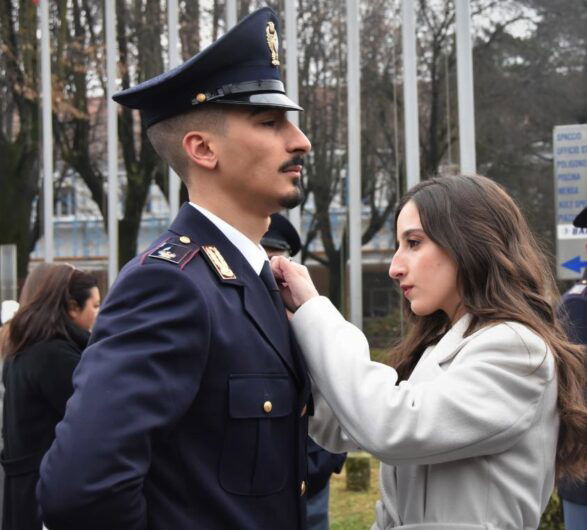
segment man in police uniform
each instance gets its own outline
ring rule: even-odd
[[[188,188],[190,204],[184,204],[169,229],[145,252],[124,267],[103,305],[89,345],[74,376],[74,392],[53,443],[41,465],[38,495],[45,523],[51,530],[305,529],[306,451],[309,384],[302,359],[293,341],[265,251],[258,245],[273,212],[301,201],[300,181],[304,155],[311,149],[307,138],[286,118],[286,110],[302,110],[286,96],[279,76],[278,17],[267,7],[250,15],[217,41],[178,68],[115,95],[117,103],[141,110],[149,126],[148,135],[158,153],[174,168]]]
[[[575,343],[587,345],[587,269],[584,269],[581,281],[576,284],[564,295],[559,309],[569,338]],[[583,482],[570,482],[564,481],[558,484],[558,492],[563,502],[563,507],[566,530],[583,530],[587,528],[587,476]],[[587,207],[572,221],[575,227],[587,229]]]

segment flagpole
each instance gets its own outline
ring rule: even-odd
[[[49,8],[49,0],[41,0],[40,5],[41,33],[41,70],[42,92],[42,134],[43,156],[43,228],[45,261],[52,262],[55,254],[54,245],[54,214],[53,209],[54,205],[53,188],[53,142],[52,119],[52,95],[50,49]]]

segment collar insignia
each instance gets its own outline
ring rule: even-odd
[[[233,280],[237,278],[221,254],[215,246],[209,245],[205,245],[201,247],[203,251],[209,262],[214,268],[219,277],[224,280]]]
[[[266,36],[267,42],[271,55],[271,64],[274,66],[279,66],[280,64],[278,53],[279,44],[278,37],[274,22],[268,21],[266,29]]]

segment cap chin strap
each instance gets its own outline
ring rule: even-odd
[[[278,80],[272,79],[270,80],[265,80],[247,81],[238,83],[228,84],[216,89],[196,94],[190,103],[194,106],[204,103],[207,103],[225,97],[228,95],[261,92],[277,92],[285,94],[285,89],[283,83]]]

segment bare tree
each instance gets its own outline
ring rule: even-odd
[[[58,42],[56,58],[60,92],[62,100],[60,119],[56,123],[56,138],[64,163],[78,173],[88,187],[105,220],[108,206],[104,192],[105,184],[103,153],[96,153],[96,133],[102,132],[101,142],[104,143],[104,123],[100,121],[100,114],[89,112],[90,103],[96,99],[92,85],[98,85],[102,94],[106,93],[103,63],[104,53],[104,42],[101,30],[101,7],[87,0],[73,0],[60,5],[58,21]],[[156,182],[163,191],[167,192],[167,169],[157,156],[146,136],[146,127],[139,113],[123,107],[119,109],[119,128],[118,133],[125,177],[122,181],[123,216],[119,223],[119,265],[123,264],[135,255],[142,214],[151,183]],[[161,38],[165,31],[166,18],[159,0],[116,0],[120,76],[122,90],[164,71],[164,53]]]
[[[39,101],[37,72],[38,68],[38,50],[36,36],[37,24],[36,5],[32,2],[16,3],[5,1],[0,4],[0,75],[3,81],[0,85],[0,158],[2,165],[0,172],[0,244],[16,244],[18,256],[18,278],[23,279],[27,272],[29,255],[36,239],[31,221],[34,205],[39,189]]]
[[[299,63],[300,101],[306,110],[301,116],[301,126],[313,143],[313,151],[306,168],[308,200],[303,208],[312,217],[303,248],[303,259],[311,257],[329,268],[329,295],[337,305],[341,305],[342,264],[346,259],[345,234],[339,239],[332,224],[331,207],[336,204],[342,207],[346,206],[347,160],[347,126],[346,119],[347,97],[346,74],[346,15],[343,3],[331,0],[320,2],[300,2],[299,42],[301,54]],[[362,58],[361,72],[362,121],[362,198],[364,209],[363,244],[370,241],[387,220],[395,202],[396,192],[396,157],[394,137],[393,102],[395,91],[393,73],[395,69],[392,50],[397,33],[391,22],[390,8],[380,0],[363,5],[361,44]],[[319,236],[325,255],[310,252],[310,244]]]

